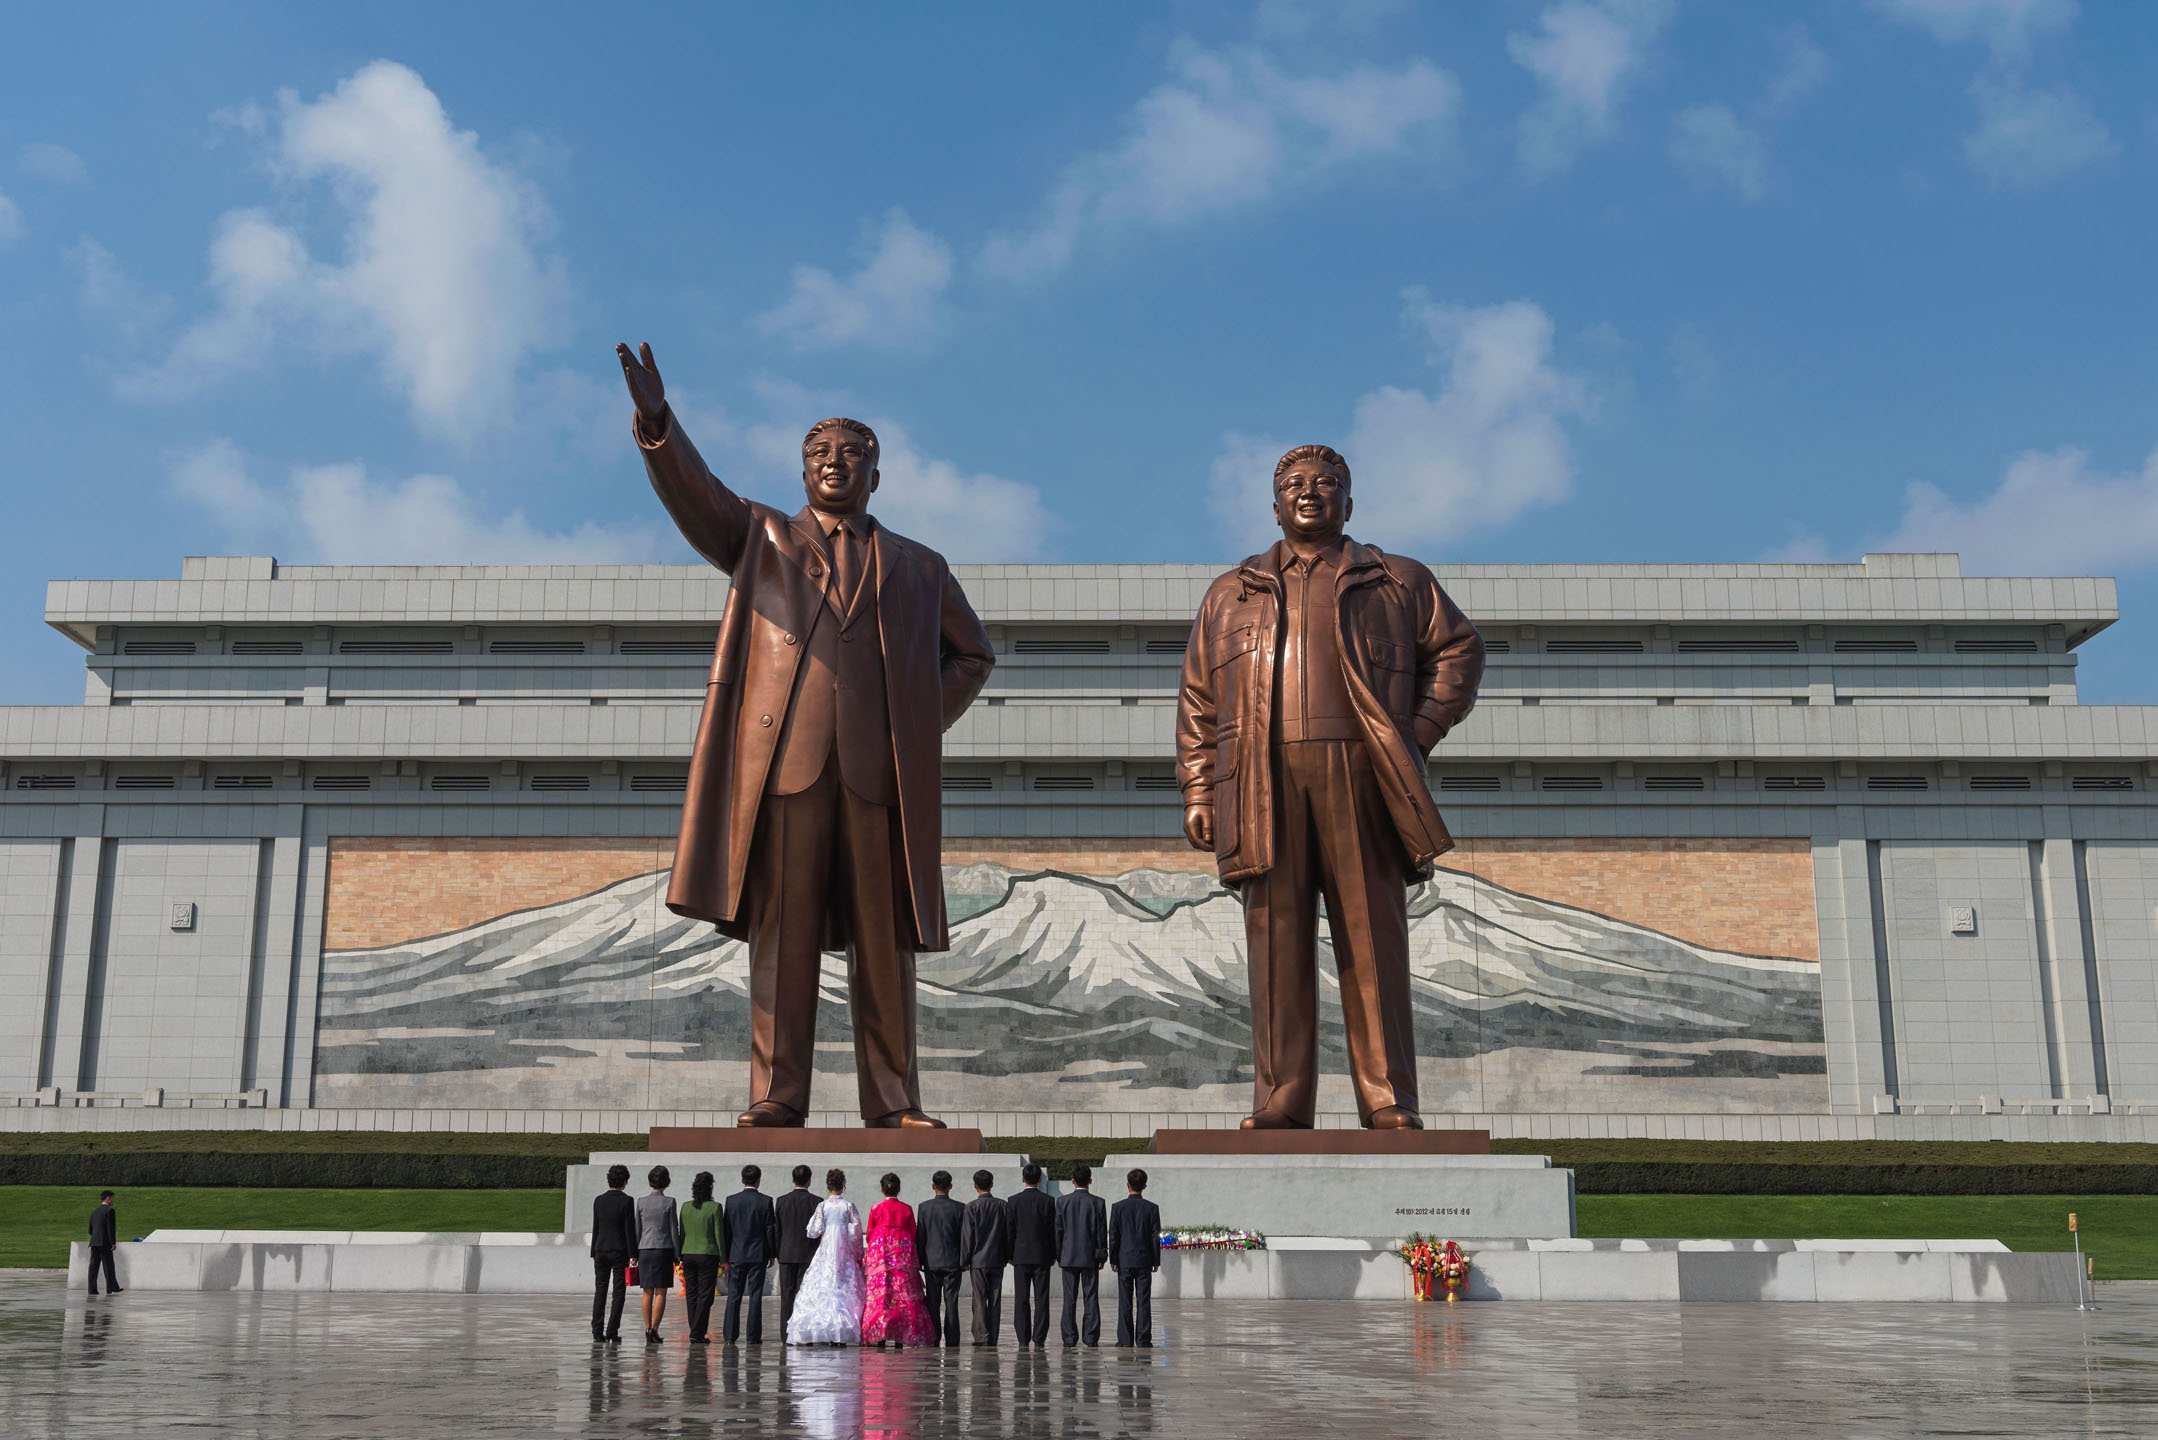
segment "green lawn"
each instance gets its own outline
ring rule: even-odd
[[[1993,1238],[2016,1250],[2067,1250],[2073,1246],[2066,1223],[2069,1212],[2079,1213],[2084,1251],[2095,1257],[2098,1279],[2158,1279],[2158,1196],[1730,1196],[1632,1195],[1578,1197],[1576,1223],[1583,1236],[1653,1238]]]
[[[388,1190],[147,1188],[121,1191],[117,1198],[122,1238],[135,1238],[159,1228],[393,1230],[471,1231],[494,1230],[560,1231],[563,1200],[562,1190]],[[0,1213],[9,1217],[0,1231],[0,1267],[63,1267],[69,1241],[86,1238],[87,1219],[97,1200],[96,1187],[0,1187]]]

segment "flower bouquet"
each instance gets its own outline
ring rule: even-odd
[[[1414,1298],[1421,1302],[1436,1298],[1435,1292],[1443,1291],[1447,1301],[1452,1302],[1466,1286],[1471,1264],[1455,1241],[1434,1239],[1416,1232],[1402,1242],[1395,1252],[1410,1269],[1414,1283]]]
[[[1264,1235],[1259,1232],[1220,1226],[1186,1226],[1173,1229],[1164,1229],[1160,1237],[1160,1245],[1165,1250],[1263,1250],[1267,1247]]]

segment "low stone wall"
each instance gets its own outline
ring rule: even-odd
[[[2010,1253],[1994,1241],[1672,1241],[1560,1240],[1465,1242],[1474,1263],[1466,1300],[1533,1302],[2004,1302],[2074,1304],[2078,1300],[2075,1256],[2067,1253]],[[589,1294],[593,1279],[584,1236],[543,1233],[457,1234],[174,1230],[119,1246],[116,1257],[122,1287],[148,1290],[544,1294]],[[1267,1251],[1169,1251],[1155,1282],[1157,1298],[1193,1300],[1410,1300],[1409,1272],[1380,1240],[1309,1238],[1282,1242]],[[80,1290],[88,1280],[88,1245],[72,1245],[67,1283]]]

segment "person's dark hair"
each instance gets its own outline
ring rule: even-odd
[[[1301,445],[1293,448],[1284,454],[1277,463],[1274,473],[1274,479],[1277,484],[1284,473],[1297,462],[1309,459],[1317,459],[1338,470],[1347,489],[1351,483],[1349,466],[1343,457],[1336,451],[1324,445]]]
[[[1084,1162],[1076,1162],[1073,1167],[1072,1176],[1074,1185],[1086,1186],[1091,1184],[1092,1178],[1091,1167]]]
[[[883,1194],[888,1197],[895,1197],[900,1193],[901,1187],[900,1177],[895,1172],[887,1172],[880,1179],[880,1188]]]
[[[1030,1162],[1022,1167],[1021,1176],[1023,1183],[1029,1186],[1035,1186],[1039,1184],[1043,1175],[1042,1166]]]
[[[987,1193],[993,1189],[994,1179],[992,1172],[984,1169],[975,1171],[973,1181],[976,1190]]]
[[[1127,1176],[1128,1188],[1134,1192],[1143,1193],[1149,1181],[1145,1169],[1132,1169]]]
[[[845,1172],[838,1168],[833,1168],[827,1171],[825,1178],[826,1189],[833,1193],[840,1193],[844,1191],[846,1184]]]
[[[667,1166],[660,1165],[652,1168],[648,1175],[648,1183],[654,1191],[664,1191],[671,1185],[671,1174]]]
[[[876,433],[868,425],[853,419],[835,417],[819,421],[805,434],[803,442],[805,448],[814,435],[830,429],[841,429],[852,433],[865,440],[874,457],[880,455],[881,449]]]
[[[620,1189],[627,1185],[631,1176],[631,1171],[627,1165],[618,1163],[609,1167],[606,1176],[608,1187],[615,1189]]]
[[[115,1198],[115,1192],[108,1189],[100,1192],[99,1200],[102,1201]]]
[[[740,1180],[746,1187],[755,1188],[761,1183],[761,1168],[754,1164],[743,1166],[740,1172]]]
[[[797,1164],[792,1170],[791,1175],[792,1183],[797,1186],[807,1186],[812,1178],[812,1168],[805,1164]]]
[[[714,1178],[710,1171],[701,1171],[693,1178],[691,1197],[693,1203],[701,1204],[710,1202],[713,1198]]]
[[[932,1190],[939,1194],[949,1192],[953,1183],[953,1178],[948,1170],[938,1170],[931,1177]]]

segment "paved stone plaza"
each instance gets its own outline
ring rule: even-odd
[[[1298,1302],[1160,1305],[1154,1351],[1019,1351],[892,1352],[690,1349],[672,1315],[664,1348],[591,1346],[582,1301],[561,1297],[142,1294],[86,1302],[47,1271],[0,1274],[0,1429],[10,1436],[200,1433],[293,1436],[693,1435],[847,1437],[1170,1437],[1508,1435],[2149,1435],[2158,1426],[2158,1287],[2106,1286],[2099,1314],[2049,1307],[1431,1306]]]

